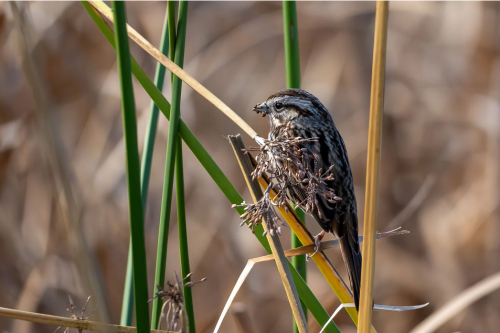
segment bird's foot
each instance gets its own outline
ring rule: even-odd
[[[306,261],[310,258],[311,258],[318,252],[319,252],[321,244],[321,240],[322,240],[326,233],[324,230],[314,237],[315,242],[315,246],[313,254],[309,255],[308,253],[306,256]]]

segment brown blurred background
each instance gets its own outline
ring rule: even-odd
[[[96,319],[119,323],[129,238],[124,150],[116,54],[78,2],[38,2],[18,4],[25,14],[22,26],[31,42],[30,58],[40,74],[38,83],[28,79],[20,35],[9,2],[0,5],[0,306],[69,317],[67,293],[71,293],[78,307],[92,294],[89,310],[98,305]],[[378,241],[374,300],[377,304],[410,305],[431,302],[427,308],[411,312],[374,312],[374,324],[379,332],[406,332],[470,285],[500,270],[499,252],[500,232],[498,225],[500,141],[500,101],[499,4],[475,2],[393,2],[390,7],[379,230],[384,231],[400,226],[412,233]],[[189,6],[185,70],[234,109],[262,136],[268,133],[268,120],[257,116],[251,108],[285,86],[285,72],[281,2],[192,2]],[[361,218],[363,214],[368,118],[375,2],[301,2],[297,3],[303,89],[315,94],[328,107],[347,145],[354,176]],[[195,279],[208,276],[208,281],[193,287],[197,332],[212,332],[216,321],[247,259],[265,254],[249,230],[241,227],[237,213],[186,146],[184,158],[190,257]],[[184,120],[243,196],[250,199],[230,146],[224,136],[241,132],[227,117],[184,84],[181,113]],[[256,265],[236,299],[253,320],[254,332],[291,332],[292,315],[277,271],[271,262]],[[150,291],[153,284],[168,122],[160,115],[146,215],[146,237]],[[500,325],[499,291],[477,302],[443,326],[439,332],[497,332]],[[166,3],[128,2],[128,22],[155,45],[159,45]],[[309,285],[330,314],[340,303],[312,261],[308,266]],[[171,218],[167,279],[173,280],[175,271],[180,272],[175,208]],[[141,148],[149,113],[150,99],[138,83],[134,81]],[[0,318],[0,332],[52,332],[56,328]],[[131,44],[132,53],[151,78],[157,64],[146,52]],[[355,332],[355,327],[344,311],[335,320],[344,333]],[[338,248],[326,253],[344,277],[345,271]],[[232,311],[222,325],[221,332],[239,332]],[[88,287],[91,280],[102,282],[104,304]],[[290,246],[288,227],[281,238],[285,248]],[[307,224],[314,234],[320,229],[311,219]],[[170,99],[170,81],[167,76],[164,93]],[[317,323],[310,319],[311,332],[320,332]],[[42,98],[35,99],[32,87]]]

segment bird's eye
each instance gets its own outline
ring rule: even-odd
[[[276,110],[281,110],[285,107],[284,106],[281,102],[277,102],[275,105]]]

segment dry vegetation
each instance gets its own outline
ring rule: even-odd
[[[500,270],[498,216],[499,193],[500,73],[499,3],[393,3],[390,8],[379,227],[381,232],[402,224],[411,234],[378,241],[374,299],[378,304],[409,305],[431,302],[426,309],[406,313],[374,312],[374,326],[381,332],[406,332],[470,285]],[[106,302],[98,305],[94,320],[119,321],[129,238],[125,168],[116,55],[78,2],[21,4],[29,9],[34,59],[40,68],[49,107],[47,116],[34,98],[22,65],[22,54],[10,6],[0,2],[0,306],[65,316],[68,291],[79,305],[90,295],[89,278],[101,279]],[[281,3],[192,2],[189,11],[184,69],[229,105],[261,135],[268,132],[268,122],[250,110],[256,102],[285,87],[285,75]],[[315,94],[329,109],[347,145],[354,176],[360,211],[363,207],[374,13],[374,3],[298,3],[303,88]],[[265,253],[248,229],[239,228],[239,216],[187,148],[184,154],[186,200],[192,272],[209,280],[193,289],[198,332],[211,332],[235,281],[248,259]],[[233,332],[240,330],[239,318],[250,318],[257,332],[290,332],[292,315],[277,271],[270,262],[257,265],[236,300],[241,302],[234,316],[228,316],[220,331]],[[246,199],[250,197],[226,135],[240,132],[234,123],[185,85],[183,90],[182,117]],[[168,122],[161,116],[146,215],[146,239],[150,287],[152,291]],[[500,326],[498,291],[449,321],[439,332],[496,332]],[[165,6],[161,3],[128,3],[129,23],[151,42],[159,44]],[[309,285],[330,314],[340,303],[315,266],[309,264]],[[1,332],[53,332],[55,328],[0,318]],[[135,86],[141,148],[148,115],[149,99],[140,86]],[[167,278],[180,268],[175,223],[171,223]],[[135,45],[131,45],[132,53],[152,78],[156,62]],[[356,331],[349,317],[344,312],[335,320],[344,333]],[[345,272],[338,248],[326,252],[336,267]],[[283,248],[289,248],[289,228],[283,228]],[[311,219],[309,226],[314,235],[320,229]],[[52,130],[47,132],[38,120],[44,118]],[[169,99],[170,80],[166,79],[164,91]],[[310,320],[311,332],[320,331],[314,320]],[[77,207],[68,215],[67,207]],[[256,145],[246,138],[247,146]]]

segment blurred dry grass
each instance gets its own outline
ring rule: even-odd
[[[499,3],[462,2],[395,2],[390,5],[385,114],[379,227],[383,232],[431,176],[434,181],[421,192],[421,197],[398,222],[413,233],[378,241],[374,298],[378,304],[407,305],[432,302],[426,309],[405,313],[374,312],[374,324],[380,332],[406,332],[466,287],[499,270],[500,231],[498,225],[500,141],[500,7]],[[106,296],[111,321],[118,323],[128,246],[128,220],[118,78],[113,51],[78,2],[45,3],[22,3],[29,11],[35,45],[33,53],[48,92],[53,127],[64,154],[71,185],[81,208],[82,235],[99,262]],[[90,292],[84,287],[85,273],[78,265],[67,231],[50,163],[43,152],[44,136],[37,120],[39,111],[23,69],[19,40],[8,3],[2,2],[0,12],[0,306],[65,316],[68,290],[81,305]],[[250,108],[285,86],[281,4],[277,2],[192,2],[189,9],[185,69],[241,115],[258,133],[267,134],[268,121],[255,115]],[[374,3],[309,2],[297,4],[298,10],[303,88],[318,96],[331,112],[346,143],[352,165],[360,209],[363,205],[374,11]],[[207,276],[209,280],[193,289],[198,332],[210,332],[246,260],[264,253],[248,230],[238,227],[240,219],[191,153],[186,149],[184,165],[191,263],[195,278]],[[257,265],[237,298],[239,314],[247,312],[256,332],[285,332],[291,330],[291,314],[281,282],[272,262]],[[232,122],[188,87],[183,88],[182,117],[246,199],[250,197],[231,149],[223,136],[240,132]],[[152,288],[168,122],[161,118],[146,214],[146,229],[149,276]],[[496,332],[500,326],[498,290],[446,324],[440,332]],[[154,44],[159,44],[165,3],[128,3],[129,23]],[[337,307],[339,302],[313,264],[309,266],[309,285],[330,313]],[[139,137],[143,139],[150,99],[137,83],[135,88],[139,122]],[[53,328],[0,319],[1,332],[53,332]],[[179,270],[176,225],[172,222],[167,277]],[[134,45],[131,52],[152,77],[155,66],[154,60]],[[228,316],[222,327],[222,332],[239,332],[238,316]],[[345,313],[336,320],[343,333],[356,331]],[[339,250],[328,250],[329,256],[343,274],[344,270]],[[170,80],[166,80],[164,89],[169,99]],[[284,247],[289,247],[288,232],[285,228]],[[311,220],[310,228],[314,234],[319,228]],[[319,331],[313,319],[310,330]]]

